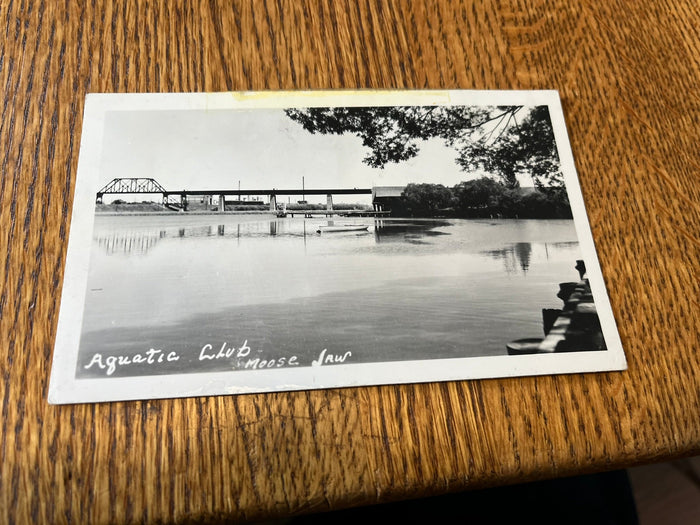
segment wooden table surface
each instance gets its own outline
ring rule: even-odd
[[[0,118],[0,407],[0,522],[149,522],[200,519],[273,517],[619,467],[700,452],[700,281],[697,268],[700,256],[700,6],[695,0],[676,1],[430,1],[215,1],[66,2],[5,0],[0,6],[0,80],[3,102]],[[629,366],[624,372],[71,406],[48,406],[47,393],[86,93],[309,89],[320,88],[440,88],[559,89],[584,197]]]

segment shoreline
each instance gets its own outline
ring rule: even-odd
[[[109,210],[105,211],[99,210],[95,210],[95,215],[106,216],[143,216],[147,215],[151,216],[177,216],[200,215],[268,215],[275,216],[276,212],[257,210],[228,210],[223,212],[219,211],[206,211],[202,210],[183,212],[179,212],[167,210],[158,210],[150,211],[146,210],[124,211]]]

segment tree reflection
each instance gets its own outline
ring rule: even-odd
[[[491,256],[495,259],[503,261],[506,273],[510,274],[514,274],[518,272],[518,267],[524,275],[528,272],[530,265],[532,253],[532,244],[528,242],[514,243],[501,249],[488,251],[484,253]]]
[[[408,220],[390,221],[379,219],[375,219],[375,238],[376,242],[408,242],[412,244],[429,244],[428,238],[433,236],[448,235],[448,233],[434,230],[440,227],[450,226],[449,222],[440,220],[422,221]]]

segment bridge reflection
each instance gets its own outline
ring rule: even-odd
[[[300,228],[298,224],[292,228],[287,220],[272,220],[239,224],[214,224],[201,226],[149,229],[118,230],[114,229],[98,232],[94,237],[94,243],[108,255],[145,255],[163,240],[174,239],[205,238],[207,237],[216,238],[226,237],[235,239],[273,237],[279,236],[304,238],[308,235],[314,234],[315,229],[304,221]]]
[[[111,232],[97,235],[94,240],[99,248],[103,250],[109,255],[123,254],[136,255],[146,255],[163,237],[166,232],[156,232],[134,231],[132,232]]]
[[[280,237],[306,239],[310,236],[319,236],[316,232],[320,224],[332,226],[346,223],[341,221],[330,219],[323,221],[278,219],[274,220],[249,222],[234,224],[228,223],[178,227],[156,228],[135,228],[124,230],[110,228],[102,231],[97,230],[94,239],[97,246],[109,255],[145,255],[162,241],[172,239],[205,238],[235,238],[239,242],[245,238]],[[435,229],[450,223],[442,221],[390,221],[379,219],[369,219],[369,228],[367,232],[351,232],[335,235],[371,236],[376,243],[407,242],[413,244],[429,244],[431,236],[446,235]]]

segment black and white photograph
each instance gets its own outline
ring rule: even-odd
[[[395,92],[306,92],[152,95],[91,95],[87,98],[62,301],[49,398],[52,404],[222,394],[625,369],[625,361],[595,250],[556,92],[399,91]]]

